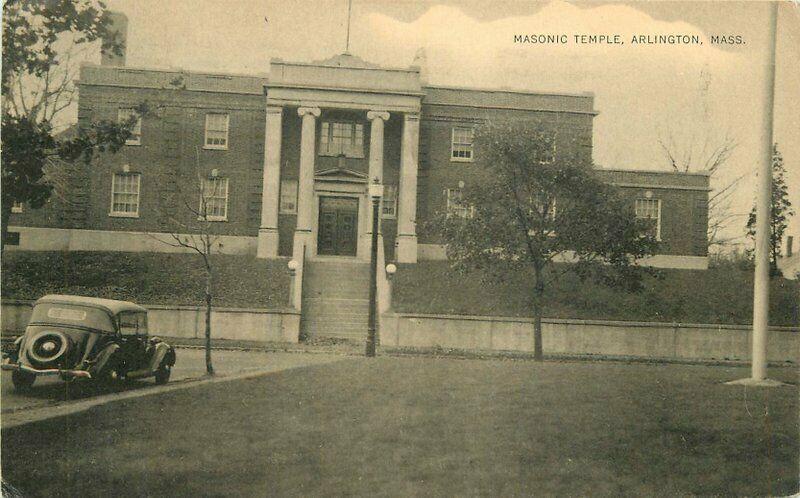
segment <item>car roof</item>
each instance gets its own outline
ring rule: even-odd
[[[100,308],[114,315],[124,311],[147,312],[147,309],[134,303],[126,301],[71,295],[46,295],[37,300],[36,304],[42,303],[67,304],[90,306]]]

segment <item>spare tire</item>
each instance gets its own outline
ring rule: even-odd
[[[31,363],[36,366],[41,368],[48,367],[55,367],[59,362],[66,358],[72,346],[71,341],[65,334],[59,331],[42,331],[32,337],[26,341],[26,350],[27,356]]]

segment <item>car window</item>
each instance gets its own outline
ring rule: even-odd
[[[119,323],[120,333],[124,335],[146,335],[147,333],[146,313],[130,312],[124,312],[119,314]]]

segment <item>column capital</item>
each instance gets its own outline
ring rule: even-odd
[[[386,111],[379,111],[373,110],[367,112],[367,118],[371,121],[378,119],[385,121],[389,119],[390,114]]]
[[[419,112],[413,112],[409,113],[404,113],[404,120],[407,121],[419,121],[420,117],[420,116]]]
[[[283,107],[281,106],[267,105],[266,110],[267,114],[282,114],[283,111]]]
[[[319,107],[299,107],[297,111],[299,116],[303,117],[308,114],[316,118],[321,115],[321,111]]]

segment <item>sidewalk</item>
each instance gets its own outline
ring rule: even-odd
[[[30,393],[21,394],[14,392],[10,372],[4,371],[0,380],[1,394],[0,417],[3,428],[83,410],[111,401],[139,397],[192,386],[201,383],[226,381],[257,376],[280,371],[339,361],[347,357],[341,355],[321,353],[312,354],[275,352],[216,350],[212,351],[212,360],[215,370],[215,377],[206,377],[204,350],[177,348],[177,361],[168,384],[164,386],[155,386],[152,378],[127,384],[121,384],[110,388],[88,381],[80,381],[68,384],[56,378],[39,378]]]

